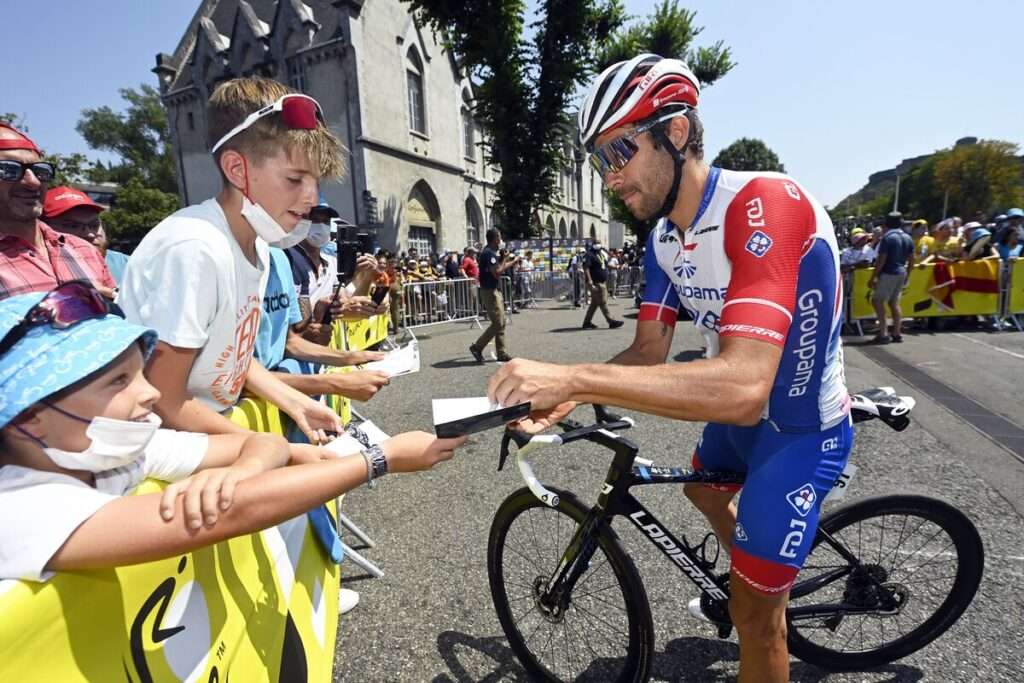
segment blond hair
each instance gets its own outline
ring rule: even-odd
[[[298,151],[307,155],[321,178],[340,178],[345,172],[344,159],[345,149],[341,142],[323,122],[319,122],[315,130],[289,129],[277,113],[260,119],[247,129],[235,135],[218,150],[215,156],[219,168],[220,155],[227,149],[234,150],[257,162],[276,155],[283,147],[288,154]],[[208,145],[211,149],[221,138],[253,112],[295,91],[274,80],[257,77],[248,77],[229,80],[217,86],[210,98],[207,109],[208,131]]]

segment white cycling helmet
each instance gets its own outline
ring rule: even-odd
[[[585,149],[590,151],[594,141],[600,134],[618,127],[651,118],[658,110],[669,107],[684,110],[697,107],[700,87],[699,81],[686,64],[680,60],[663,58],[646,52],[628,61],[619,62],[605,69],[593,82],[578,116],[580,139]]]

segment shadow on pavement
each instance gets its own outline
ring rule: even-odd
[[[498,681],[511,681],[525,683],[529,680],[503,636],[476,637],[453,631],[444,631],[438,637],[438,650],[451,673],[436,676],[430,683],[494,683]],[[663,651],[656,653],[651,668],[651,678],[655,680],[676,681],[735,681],[734,666],[730,666],[728,671],[716,670],[716,665],[722,662],[736,663],[740,657],[736,642],[688,636],[674,639],[667,643]],[[791,680],[795,683],[819,683],[827,680],[834,673],[799,661],[793,661],[791,665]],[[923,674],[919,668],[900,664],[892,664],[871,671],[892,674],[881,683],[915,683],[923,679]],[[492,660],[495,664],[483,675],[479,666],[480,654]],[[576,680],[601,680],[600,675],[594,677],[585,672]],[[460,661],[460,656],[472,658],[475,665]],[[470,673],[466,666],[472,666],[477,673]]]
[[[476,366],[480,365],[476,360],[471,357],[466,359],[444,360],[433,364],[430,366],[439,369],[451,369]],[[487,360],[490,361],[489,357]]]
[[[453,631],[445,631],[439,634],[437,641],[439,653],[450,670],[450,674],[442,674],[434,678],[431,683],[489,683],[499,681],[515,681],[519,683],[528,683],[529,679],[512,652],[508,647],[503,636],[476,637]],[[470,674],[459,658],[459,653],[471,650],[478,654],[482,654],[495,661],[495,667],[482,678]]]

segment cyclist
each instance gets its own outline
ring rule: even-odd
[[[795,180],[778,173],[736,172],[708,166],[703,160],[703,128],[697,112],[700,82],[681,61],[645,53],[605,69],[591,86],[578,118],[582,141],[603,180],[639,219],[661,218],[650,234],[644,259],[646,285],[633,344],[604,365],[563,366],[518,359],[501,368],[489,382],[489,397],[506,405],[530,401],[535,412],[519,426],[530,433],[556,423],[581,402],[605,403],[677,419],[708,422],[692,460],[695,468],[747,472],[739,507],[732,501],[738,489],[687,484],[686,495],[706,515],[732,559],[730,612],[740,641],[740,681],[789,681],[785,615],[789,590],[813,543],[821,503],[845,465],[853,440],[840,344],[841,290],[837,244],[828,214]],[[686,363],[665,365],[676,321],[685,311],[705,338],[708,357]],[[689,608],[700,615],[699,600]]]

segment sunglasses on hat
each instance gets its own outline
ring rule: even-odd
[[[12,183],[20,181],[24,176],[26,170],[30,170],[40,183],[48,183],[53,180],[56,174],[56,168],[54,164],[47,162],[38,162],[24,163],[14,160],[0,160],[0,181]]]
[[[210,154],[215,154],[228,140],[247,129],[259,120],[274,113],[281,113],[283,124],[290,129],[307,130],[314,130],[317,126],[317,121],[325,121],[322,109],[316,100],[306,95],[298,94],[287,94],[276,101],[248,115],[242,123],[232,129],[213,146]]]
[[[687,109],[676,111],[643,124],[629,133],[600,146],[594,148],[590,153],[589,160],[592,166],[603,180],[606,174],[610,172],[619,173],[628,163],[638,151],[638,147],[634,140],[639,135],[650,130],[657,124],[678,116],[684,115]]]
[[[0,339],[0,356],[7,352],[33,328],[45,325],[61,330],[69,328],[82,321],[102,317],[111,312],[109,305],[94,287],[86,281],[77,280],[62,284],[49,292],[27,312],[25,316]]]

